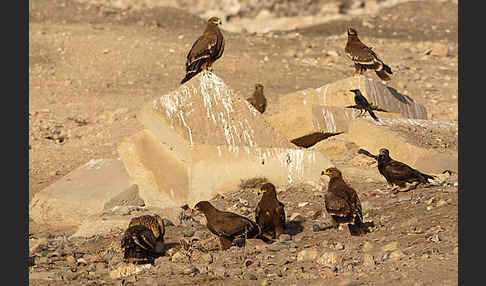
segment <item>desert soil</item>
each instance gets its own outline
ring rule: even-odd
[[[172,263],[168,257],[159,259],[151,269],[126,279],[111,280],[107,273],[116,267],[116,259],[102,259],[95,263],[97,253],[119,243],[121,233],[81,241],[65,242],[70,250],[61,257],[49,256],[48,252],[74,230],[51,230],[30,220],[29,231],[32,237],[46,239],[43,259],[30,268],[30,285],[98,284],[173,285],[220,285],[230,283],[237,285],[382,285],[457,285],[458,272],[457,175],[453,175],[437,186],[416,189],[406,194],[394,195],[387,191],[385,181],[372,180],[356,173],[346,177],[347,181],[356,188],[363,204],[366,219],[375,223],[373,231],[364,237],[352,237],[345,230],[326,230],[314,232],[312,213],[323,207],[323,194],[319,188],[298,186],[293,189],[279,189],[279,196],[286,205],[287,214],[300,213],[305,217],[303,228],[286,242],[271,245],[250,241],[246,249],[231,249],[227,254],[211,249],[212,263],[205,262],[213,270],[195,272],[186,268],[197,263],[199,257]],[[122,10],[65,0],[29,0],[29,198],[74,169],[92,159],[118,157],[116,148],[122,140],[143,128],[136,115],[142,105],[175,89],[184,75],[185,55],[205,26],[205,20],[176,8],[126,9]],[[226,48],[223,57],[214,65],[215,73],[241,97],[250,97],[256,83],[263,83],[269,106],[286,94],[305,88],[316,88],[352,75],[354,70],[351,63],[344,57],[345,31],[350,24],[359,31],[361,40],[373,48],[394,71],[393,79],[387,84],[426,106],[429,119],[458,121],[458,6],[453,1],[424,1],[411,1],[387,8],[374,15],[360,15],[290,31],[277,31],[266,33],[231,33],[225,30]],[[232,210],[240,213],[246,208],[250,217],[258,199],[254,189],[244,189],[217,200],[222,208],[229,209],[238,203],[243,205]],[[308,249],[335,252],[342,258],[332,266],[297,260],[298,254]],[[334,162],[340,168],[376,168],[376,164],[355,154],[356,149],[350,148],[348,156]],[[186,226],[168,226],[165,240],[177,244]],[[441,134],[446,143],[437,147],[457,149],[457,134]],[[405,130],[417,141],[427,142],[420,130]],[[201,233],[208,233],[204,226],[197,224],[190,226]],[[84,257],[87,263],[69,261],[70,255],[76,259]],[[243,266],[245,259],[251,259],[251,265]],[[392,244],[391,250],[384,246]]]

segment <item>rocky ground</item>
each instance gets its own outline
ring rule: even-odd
[[[338,167],[353,170],[346,179],[357,190],[362,202],[366,220],[375,222],[375,229],[364,237],[350,237],[346,230],[326,230],[315,232],[312,214],[322,206],[323,196],[319,186],[295,186],[291,189],[279,189],[279,197],[286,205],[288,217],[298,212],[306,221],[282,243],[269,245],[251,240],[245,249],[232,249],[226,252],[207,249],[217,245],[201,224],[167,226],[166,240],[175,248],[148,269],[123,279],[110,279],[110,273],[121,266],[118,249],[121,233],[87,239],[67,240],[73,229],[48,229],[31,221],[29,227],[33,264],[29,269],[31,285],[92,284],[120,284],[132,282],[138,285],[174,285],[198,283],[217,285],[229,282],[239,285],[307,284],[356,285],[457,285],[458,242],[457,229],[457,175],[443,178],[440,185],[395,196],[386,191],[384,181],[367,178],[358,171],[364,168],[376,170],[375,163],[359,156],[352,147],[341,159],[334,162]],[[67,0],[33,0],[29,5],[29,198],[67,173],[92,159],[119,157],[115,149],[123,139],[142,129],[135,115],[143,104],[174,89],[184,75],[185,55],[204,28],[205,20],[178,8],[116,8],[87,1],[81,3]],[[226,49],[223,58],[214,65],[215,73],[240,95],[246,97],[252,93],[255,82],[263,83],[269,106],[286,94],[309,87],[316,88],[351,75],[355,69],[343,54],[346,27],[351,24],[359,31],[361,40],[370,45],[394,71],[393,79],[387,84],[426,106],[429,119],[457,121],[458,74],[458,34],[457,1],[406,1],[380,10],[376,13],[356,13],[336,20],[294,30],[250,33],[225,31]],[[216,199],[218,206],[252,217],[257,198],[254,189],[243,188]],[[457,134],[440,134],[440,145],[418,129],[401,131],[416,134],[410,138],[418,145],[436,144],[436,148],[457,149]],[[202,250],[178,250],[177,244],[187,229],[195,230]],[[253,13],[247,13],[248,19],[255,19]]]

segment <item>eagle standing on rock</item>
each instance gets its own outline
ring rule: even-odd
[[[358,152],[359,153],[367,156],[373,158],[378,161],[378,169],[380,173],[384,176],[388,184],[393,186],[394,184],[400,188],[405,188],[407,183],[412,183],[416,182],[412,189],[414,189],[420,184],[429,184],[429,180],[433,180],[434,176],[425,174],[413,168],[406,164],[392,159],[389,155],[389,150],[385,148],[379,149],[379,156],[374,155],[363,149],[359,149]],[[399,191],[395,188],[393,191],[395,193]],[[410,188],[404,191],[412,190]]]
[[[349,27],[347,31],[347,42],[345,46],[345,55],[353,61],[355,66],[355,74],[361,74],[368,69],[374,70],[379,78],[383,80],[387,81],[391,79],[388,74],[392,74],[391,68],[378,58],[374,51],[369,47],[362,43],[358,37],[358,34],[356,30],[350,27]]]
[[[247,98],[248,102],[257,109],[260,113],[264,113],[264,112],[266,108],[267,101],[263,93],[264,88],[262,84],[257,83],[255,86],[255,90],[252,96],[253,97]]]
[[[330,177],[327,193],[325,195],[325,206],[327,211],[331,217],[334,227],[336,227],[342,223],[347,223],[351,234],[361,234],[365,231],[362,228],[363,222],[362,207],[358,196],[355,190],[346,184],[343,179],[342,174],[337,168],[332,167],[322,171],[321,175],[326,175]],[[357,228],[357,233],[348,223],[355,223],[353,226]]]
[[[360,114],[361,116],[364,111],[365,113],[367,110],[370,115],[375,121],[379,121],[379,120],[372,110],[372,107],[367,100],[362,94],[360,90],[358,89],[349,90],[355,94],[354,99],[356,105],[350,106],[345,107],[348,108],[355,108],[360,110]]]
[[[208,73],[212,71],[212,64],[223,55],[225,43],[223,35],[219,28],[222,23],[221,19],[218,17],[213,17],[208,20],[206,29],[203,34],[195,41],[187,56],[186,69],[186,74],[180,83],[182,84],[189,80],[200,72]]]
[[[226,250],[232,246],[234,240],[244,238],[244,239],[251,238],[261,235],[261,230],[257,224],[249,219],[237,214],[231,212],[221,211],[215,208],[212,204],[207,201],[200,201],[194,206],[193,210],[200,211],[205,215],[207,222],[207,227],[210,231],[212,233],[220,238],[221,248],[222,250]]]
[[[158,215],[144,215],[142,216],[132,218],[127,229],[122,237],[121,248],[124,249],[124,258],[127,262],[134,261],[153,260],[164,251],[164,241],[165,227],[162,218]]]
[[[259,194],[262,194],[262,198],[258,203],[255,212],[255,218],[256,222],[259,226],[263,232],[269,231],[272,232],[272,237],[278,240],[280,236],[284,231],[285,227],[286,217],[284,208],[284,204],[277,199],[277,195],[275,187],[272,183],[265,183],[259,191]]]

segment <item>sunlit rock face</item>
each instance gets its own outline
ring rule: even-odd
[[[216,75],[201,73],[174,91],[155,100],[144,106],[137,116],[144,125],[146,129],[125,140],[117,149],[133,182],[139,186],[140,195],[148,206],[167,207],[178,206],[185,203],[192,204],[200,200],[212,198],[215,194],[234,190],[242,180],[257,177],[265,177],[276,185],[282,185],[302,181],[314,181],[319,184],[321,170],[333,164],[319,152],[297,148],[271,126],[258,111],[245,100],[237,95]]]

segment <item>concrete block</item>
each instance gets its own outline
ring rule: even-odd
[[[102,211],[106,203],[130,187],[129,177],[120,159],[99,159],[97,160],[92,160],[74,170],[57,181],[36,194],[32,199],[29,206],[29,215],[36,223],[45,224],[55,227],[60,226],[78,226],[89,216]]]
[[[213,74],[208,75],[200,74],[169,94],[163,96],[144,106],[138,116],[146,129],[128,138],[119,145],[118,151],[131,178],[131,183],[138,185],[140,196],[148,207],[176,207],[187,203],[191,205],[200,200],[208,200],[218,193],[229,191],[237,187],[242,179],[249,179],[255,177],[265,177],[278,186],[298,181],[319,181],[320,170],[333,165],[324,155],[315,151],[302,150],[291,143],[271,126],[247,101],[236,94],[220,79]]]

